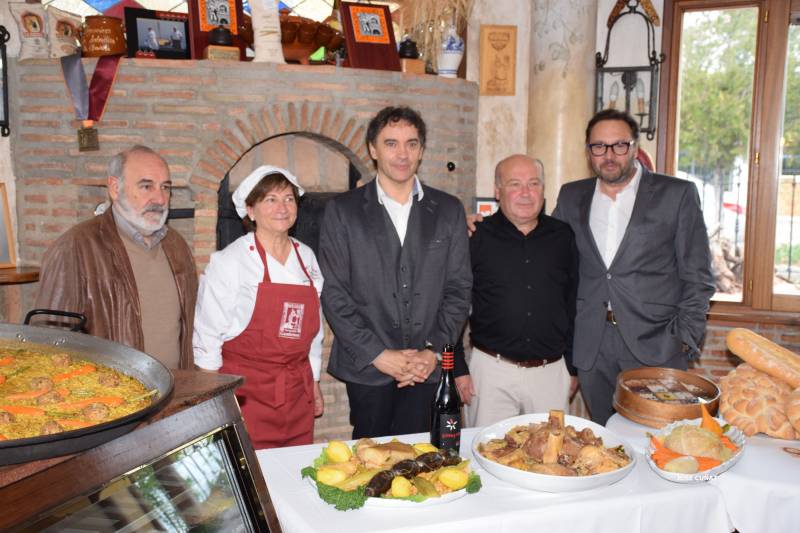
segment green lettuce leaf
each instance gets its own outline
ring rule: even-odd
[[[466,493],[471,494],[478,492],[482,487],[482,482],[480,476],[474,472],[469,473],[468,481],[466,487]]]

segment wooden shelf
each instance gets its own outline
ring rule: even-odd
[[[38,267],[20,266],[13,268],[0,268],[0,284],[13,284],[34,282],[39,280],[40,269]]]

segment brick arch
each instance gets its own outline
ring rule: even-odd
[[[365,119],[332,107],[312,102],[305,102],[300,105],[291,102],[286,104],[276,104],[264,107],[239,118],[232,118],[220,129],[219,136],[206,147],[199,160],[191,172],[189,182],[195,197],[194,240],[195,262],[200,269],[207,264],[210,254],[216,250],[217,193],[221,181],[229,170],[246,154],[256,146],[270,139],[289,134],[304,134],[335,149],[346,156],[363,176],[372,172],[372,163],[364,143],[367,124]]]

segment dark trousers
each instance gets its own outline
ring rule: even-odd
[[[424,432],[430,432],[431,408],[436,386],[435,384],[418,384],[398,389],[396,381],[386,385],[372,386],[347,382],[346,387],[350,408],[350,422],[353,426],[353,439]]]
[[[647,366],[638,360],[628,348],[618,329],[614,324],[607,322],[605,328],[598,355],[593,367],[587,371],[578,369],[578,374],[582,396],[588,407],[592,421],[602,425],[614,414],[613,399],[617,376],[623,370]],[[685,370],[688,366],[688,359],[686,354],[680,353],[659,366]]]

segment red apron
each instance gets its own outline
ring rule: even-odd
[[[264,248],[255,237],[256,247],[264,265],[264,278],[259,285],[252,318],[243,332],[235,338],[224,343],[222,347],[223,364],[219,372],[245,376],[245,384],[236,391],[249,435],[255,448],[260,449],[312,443],[314,416],[313,379],[308,356],[311,344],[320,327],[319,300],[316,290],[298,251],[298,244],[293,242],[295,253],[303,271],[311,282],[311,286],[271,283]]]

